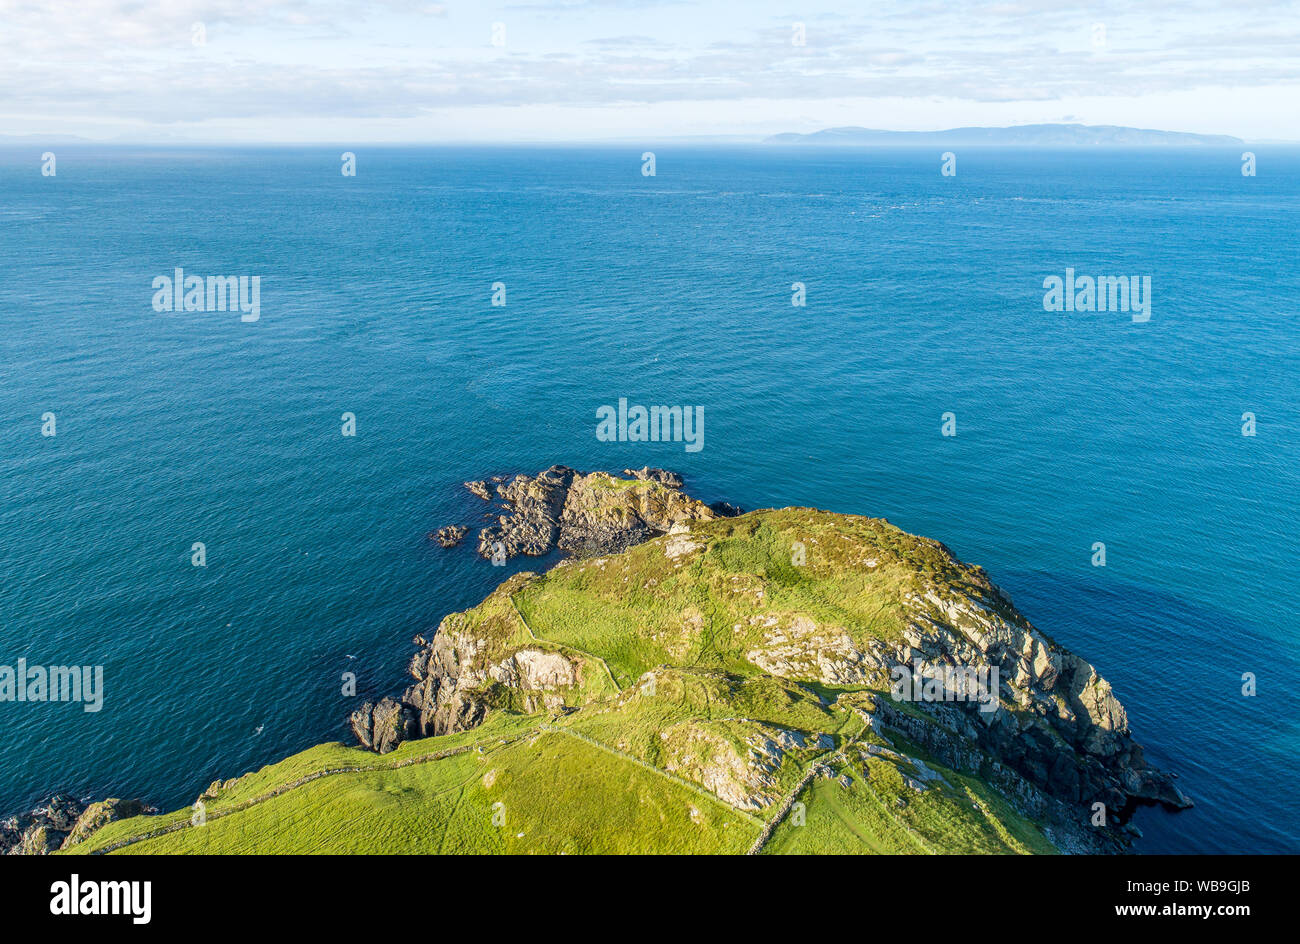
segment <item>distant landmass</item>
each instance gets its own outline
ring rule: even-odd
[[[70,134],[0,134],[0,145],[27,145],[46,146],[56,144],[86,144],[95,143],[90,139]]]
[[[945,145],[978,146],[1079,147],[1181,147],[1236,146],[1244,144],[1242,139],[1225,135],[1209,135],[1104,125],[1092,126],[1077,124],[1035,124],[1009,127],[968,127],[926,132],[878,130],[858,127],[837,127],[810,133],[783,133],[766,138],[764,143],[782,145],[856,146]]]

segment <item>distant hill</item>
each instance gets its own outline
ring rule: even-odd
[[[1118,126],[1092,126],[1077,124],[1036,124],[1008,127],[968,127],[926,132],[891,131],[852,127],[832,128],[806,134],[794,133],[778,134],[765,139],[764,143],[782,145],[854,146],[892,146],[915,145],[1063,147],[1181,147],[1238,146],[1246,143],[1237,137],[1130,128]]]
[[[33,145],[38,146],[58,144],[85,144],[94,143],[93,140],[75,135],[61,134],[26,134],[16,135],[0,134],[0,146],[17,145]]]

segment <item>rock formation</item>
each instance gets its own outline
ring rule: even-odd
[[[0,820],[0,854],[19,855],[42,855],[66,849],[86,839],[95,831],[112,821],[158,811],[140,801],[113,798],[84,805],[69,794],[56,794],[42,805],[29,812]]]
[[[580,556],[617,552],[669,531],[675,525],[686,521],[705,520],[740,511],[724,505],[714,509],[681,492],[682,476],[662,469],[625,470],[629,480],[602,471],[586,475],[557,464],[533,477],[520,474],[496,486],[493,493],[486,481],[465,484],[478,497],[501,502],[496,524],[479,532],[478,551],[485,558],[507,559],[518,555],[541,556],[556,548]]]
[[[888,667],[919,666],[921,675],[937,676],[942,666],[997,666],[1005,709],[985,713],[973,702],[921,702],[920,707],[940,722],[923,731],[904,717],[890,699],[880,699],[880,711],[892,723],[922,736],[921,744],[934,744],[936,756],[943,756],[941,733],[946,727],[978,745],[983,751],[1021,773],[1031,784],[1071,804],[1102,802],[1121,818],[1134,802],[1156,802],[1178,810],[1193,805],[1174,783],[1173,775],[1151,768],[1130,734],[1126,711],[1092,664],[1054,643],[1025,619],[982,569],[959,563],[942,545],[938,545],[967,580],[959,590],[935,587],[906,601],[912,619],[904,635],[904,644],[887,658]]]
[[[430,539],[435,540],[442,548],[451,548],[459,545],[469,531],[469,527],[457,525],[450,525],[441,528],[429,535]]]
[[[408,705],[386,696],[377,703],[367,703],[350,715],[350,725],[353,732],[363,746],[379,753],[388,753],[404,740],[422,736],[422,730],[417,724],[415,711]]]
[[[491,501],[493,497],[493,487],[486,481],[472,481],[464,483],[465,487],[473,494],[486,501]]]

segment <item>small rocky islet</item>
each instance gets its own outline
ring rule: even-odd
[[[1128,820],[1135,805],[1191,806],[1172,775],[1149,765],[1130,732],[1125,710],[1094,666],[1035,629],[981,568],[960,562],[942,543],[904,533],[883,520],[797,507],[749,512],[687,496],[680,475],[656,468],[586,473],[556,465],[539,473],[465,483],[491,510],[475,551],[494,563],[517,556],[564,555],[546,573],[517,572],[470,610],[448,615],[433,632],[417,636],[406,691],[365,704],[347,719],[359,745],[402,766],[460,764],[461,741],[480,730],[493,733],[473,747],[479,764],[493,764],[463,799],[471,807],[498,795],[515,810],[546,797],[557,745],[594,753],[580,765],[586,786],[565,779],[558,788],[567,821],[547,813],[537,830],[467,839],[456,851],[1045,852],[1122,853],[1138,833]],[[119,847],[168,832],[180,851],[231,851],[207,830],[202,847],[185,845],[192,830],[150,830],[146,815],[133,839],[129,823],[115,823],[110,840],[86,841],[100,826],[151,812],[137,801],[110,800],[87,807],[58,796],[39,810],[0,823],[0,851],[31,853]],[[897,678],[904,669],[932,679],[972,666],[993,670],[995,692],[984,700],[898,697]],[[658,810],[642,836],[632,827],[602,832],[631,769],[649,771],[637,811]],[[200,799],[215,806],[274,781],[277,765],[209,787]],[[359,759],[323,772],[317,790],[375,768]],[[430,534],[445,547],[461,543],[470,530],[459,524]],[[416,798],[418,831],[463,829],[463,822],[434,824]],[[297,777],[312,752],[344,750],[325,744],[282,762]],[[599,779],[602,763],[617,766],[616,782]],[[292,794],[293,779],[267,795]],[[731,831],[713,829],[731,811]],[[366,846],[360,835],[346,849]]]
[[[535,475],[496,476],[491,479],[465,482],[463,487],[492,507],[484,514],[496,523],[480,530],[477,545],[478,555],[500,563],[517,556],[543,556],[557,550],[576,555],[619,552],[668,530],[677,522],[739,515],[740,509],[723,501],[707,506],[682,492],[683,478],[677,473],[657,468],[625,469],[622,478],[603,471],[585,474],[563,465],[555,465]],[[468,526],[449,525],[432,534],[442,547],[454,547],[468,532]]]

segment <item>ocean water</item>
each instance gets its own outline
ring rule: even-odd
[[[341,674],[355,672],[361,698],[401,689],[412,635],[478,600],[504,576],[463,547],[442,552],[425,535],[445,523],[479,524],[483,507],[459,482],[564,463],[586,470],[651,464],[683,471],[693,494],[750,508],[798,504],[885,517],[984,566],[1038,627],[1097,664],[1128,709],[1134,735],[1199,804],[1185,814],[1141,810],[1142,852],[1297,851],[1297,748],[1300,444],[1300,152],[1258,147],[1259,177],[1242,178],[1239,152],[963,152],[951,179],[934,152],[680,148],[657,146],[657,176],[641,176],[641,148],[357,149],[358,176],[342,177],[338,148],[218,150],[57,147],[57,177],[40,176],[40,148],[0,151],[0,661],[105,666],[105,707],[0,703],[0,811],[24,808],[50,792],[142,796],[167,809],[189,803],[207,785],[347,733]],[[705,447],[597,441],[595,410],[618,399],[704,407]],[[1070,267],[1087,274],[1152,276],[1152,316],[1044,312],[1042,279]],[[155,313],[151,281],[179,266],[194,275],[261,275],[260,320],[244,324],[234,312]],[[207,567],[190,566],[193,542],[206,543]],[[807,307],[790,305],[794,281],[806,283]],[[506,283],[507,306],[491,306],[492,283]],[[57,436],[41,436],[43,413],[57,414]],[[957,436],[941,436],[943,413],[957,414]],[[357,436],[341,436],[342,413],[356,414]],[[1257,436],[1241,435],[1243,412],[1257,416]],[[1106,567],[1091,565],[1096,541],[1106,543]],[[1256,674],[1257,695],[1241,695],[1245,672]]]

